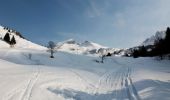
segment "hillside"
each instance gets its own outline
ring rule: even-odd
[[[41,46],[31,42],[32,41],[29,41],[22,36],[21,33],[17,32],[17,31],[7,28],[6,28],[2,26],[0,26],[0,39],[1,37],[0,44],[1,42],[3,46],[4,45],[6,47],[10,47],[8,44],[3,42],[2,40],[7,32],[8,33],[10,34],[10,38],[12,38],[12,36],[14,36],[16,40],[16,43],[15,48],[26,49],[45,49],[45,47]]]

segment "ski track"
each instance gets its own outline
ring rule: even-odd
[[[99,82],[96,84],[96,88],[95,92],[98,93],[99,93],[100,90],[105,89],[109,89],[109,92],[107,93],[111,93],[112,97],[117,100],[122,100],[126,99],[133,100],[141,100],[135,87],[133,84],[132,77],[131,79],[131,75],[133,68],[134,67],[130,67],[124,64],[120,63],[116,61],[114,61],[118,64],[122,66],[121,67],[115,71],[116,70],[112,71],[108,71],[99,78]],[[112,93],[110,92],[114,91],[114,93]]]
[[[35,72],[33,76],[29,81],[27,86],[20,100],[30,100],[30,99],[32,95],[32,91],[34,87],[34,86],[36,83],[40,74],[40,69],[38,68],[37,72]]]
[[[71,70],[79,79],[81,81],[85,82],[87,86],[87,88],[91,88],[92,92],[95,96],[99,96],[97,95],[101,93],[99,92],[104,90],[111,95],[112,99],[118,100],[122,100],[126,99],[131,100],[141,100],[139,95],[138,94],[138,93],[133,83],[131,76],[132,70],[133,72],[133,67],[129,67],[124,65],[125,64],[121,64],[121,67],[116,70],[112,71],[108,71],[102,75],[99,79],[97,84],[94,85],[88,82],[87,80],[83,79],[83,77],[75,71]],[[113,93],[111,92],[114,91]]]
[[[72,73],[74,73],[81,82],[83,82],[83,83],[85,87],[85,84],[89,86],[86,86],[86,90],[92,90],[96,87],[94,85],[87,80],[85,79],[77,72],[75,70],[69,69]]]
[[[30,79],[27,83],[28,84],[23,84],[16,88],[15,88],[4,96],[3,100],[30,100],[31,98],[34,86],[36,83],[40,74],[40,68],[37,68],[36,70],[32,75]],[[17,95],[18,98],[16,98]]]
[[[131,100],[141,100],[135,87],[133,83],[133,81],[131,77],[131,74],[133,70],[133,67],[130,67],[124,64],[120,63],[116,61],[117,64],[122,65],[116,70],[110,70],[104,73],[98,80],[97,84],[94,84],[82,77],[76,70],[70,69],[69,69],[77,78],[79,80],[83,83],[83,86],[85,86],[87,91],[92,91],[92,95],[93,93],[95,98],[99,95],[97,94],[101,94],[101,90],[103,93],[103,89],[112,99],[117,100],[122,100],[126,99]],[[33,73],[30,79],[27,83],[28,84],[23,84],[20,86],[14,89],[7,94],[3,100],[16,100],[16,96],[18,97],[17,100],[31,100],[32,95],[34,87],[37,81],[40,74],[40,69],[38,66]]]

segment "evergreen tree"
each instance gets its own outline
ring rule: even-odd
[[[166,35],[166,39],[170,39],[170,28],[168,27],[167,26]]]
[[[162,57],[162,56],[165,52],[164,39],[160,39],[156,40],[156,41],[154,45],[154,47],[150,53],[150,56],[158,56]]]
[[[135,49],[134,49],[132,53],[132,55],[134,58],[138,58],[139,56],[139,51]]]
[[[4,41],[10,44],[10,37],[9,33],[6,33],[4,37]]]
[[[113,55],[109,52],[109,54],[108,52],[106,56],[111,56]]]
[[[160,56],[161,59],[162,57],[162,56],[170,53],[170,43],[169,45],[170,41],[170,28],[168,27],[166,31],[166,34],[165,39],[158,39],[155,41],[155,45],[153,46],[155,46],[152,50],[152,52],[150,52],[152,56]]]
[[[16,43],[15,37],[13,36],[10,42],[10,45],[15,45]]]
[[[170,28],[168,27],[166,31],[165,43],[166,47],[164,48],[166,48],[166,52],[169,53],[170,53]]]
[[[140,50],[141,56],[143,56],[143,57],[147,56],[147,50],[145,46],[142,46]]]

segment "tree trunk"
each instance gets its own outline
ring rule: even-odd
[[[51,50],[51,54],[50,58],[54,58],[53,53],[54,53],[52,49]]]

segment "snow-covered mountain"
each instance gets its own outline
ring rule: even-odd
[[[104,46],[101,45],[90,41],[85,41],[81,43],[79,43],[73,39],[70,39],[62,42],[60,42],[56,44],[56,48],[59,52],[60,51],[76,54],[80,54],[91,55],[98,55],[98,50],[102,48],[103,50],[104,48],[106,52],[109,53],[113,54],[121,50],[122,49],[111,48]]]
[[[6,27],[0,26],[0,40],[1,38],[0,42],[0,46],[1,44],[0,48],[3,47],[8,47],[6,48],[10,47],[8,43],[4,42],[3,39],[6,33],[9,33],[10,34],[10,38],[12,38],[12,36],[14,36],[16,41],[15,48],[26,49],[45,49],[45,47],[41,46],[30,41],[29,41],[22,36],[22,34],[16,31]]]
[[[93,42],[87,41],[82,42],[84,43],[79,43],[74,40],[75,39],[70,39],[62,42],[57,43],[56,46],[56,50],[57,48],[60,52],[61,51],[77,54],[96,54],[98,49],[103,48],[108,48],[106,47]]]
[[[164,39],[166,35],[166,31],[158,31],[155,33],[156,34],[152,36],[143,41],[142,43],[137,46],[123,50],[122,52],[124,55],[125,56],[132,56],[133,51],[136,50],[137,50],[143,46],[145,47],[147,51],[151,51],[152,49],[153,47],[154,49],[154,45],[155,41],[159,40],[160,39]]]
[[[157,31],[155,35],[151,36],[151,37],[146,39],[141,45],[147,46],[150,45],[154,45],[154,42],[159,39],[164,39],[166,35],[165,31]]]

